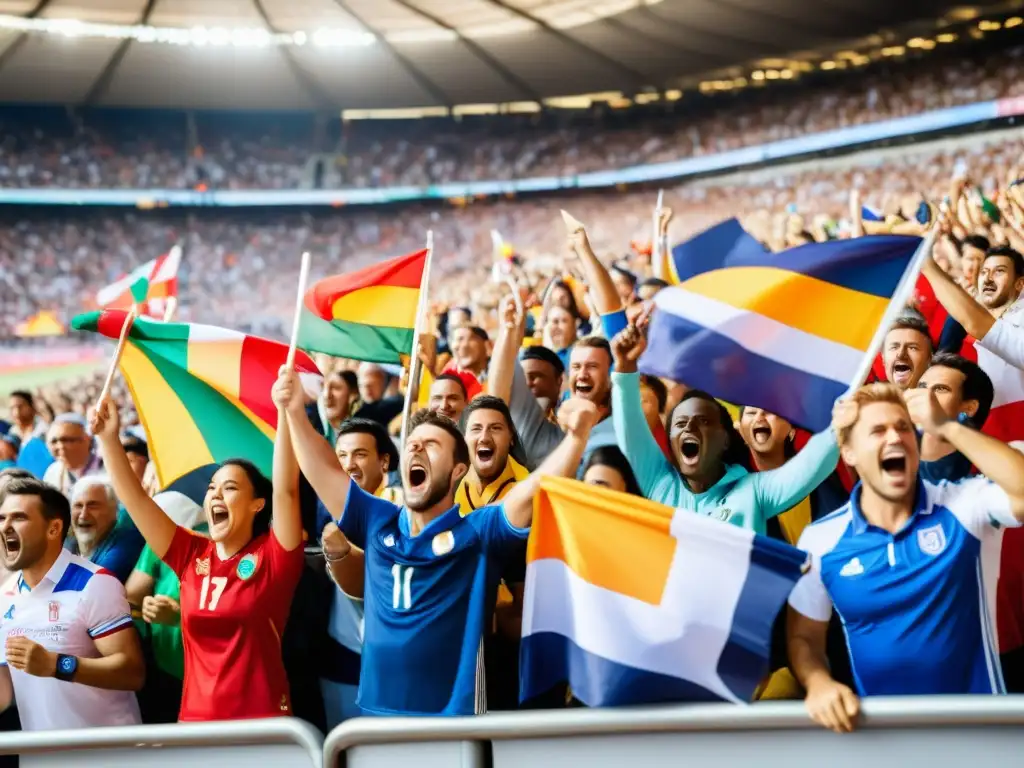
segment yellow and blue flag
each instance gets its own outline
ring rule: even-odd
[[[668,280],[671,284],[677,284],[693,273],[694,269],[705,263],[709,254],[718,259],[731,260],[763,256],[768,252],[763,244],[745,230],[736,218],[731,218],[709,228],[687,240],[674,246],[671,250]]]
[[[750,250],[700,251],[685,263],[678,263],[680,283],[657,294],[648,347],[639,364],[642,372],[682,382],[730,402],[761,407],[815,433],[829,426],[833,403],[854,384],[866,355],[875,355],[874,336],[922,241],[919,237],[883,235],[807,244],[775,254]]]
[[[544,477],[538,494],[528,546],[520,664],[521,700],[533,698],[566,681],[576,697],[591,707],[677,702],[750,701],[760,681],[768,674],[773,622],[807,564],[807,554],[787,544],[685,510],[563,478]]]

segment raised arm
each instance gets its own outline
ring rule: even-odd
[[[487,388],[489,393],[509,404],[511,397],[517,350],[521,347],[525,326],[525,319],[520,313],[514,296],[508,295],[502,301],[499,307],[499,315],[500,329],[492,353],[488,369]]]
[[[541,477],[547,475],[565,477],[574,477],[584,454],[591,430],[599,417],[598,409],[592,402],[577,398],[572,398],[563,403],[559,411],[559,418],[565,430],[565,436],[560,444],[544,461],[537,470],[532,473],[524,480],[517,483],[503,501],[506,518],[513,527],[521,529],[531,527],[533,512],[533,500],[540,486]]]
[[[788,510],[807,496],[835,470],[839,456],[839,450],[834,433],[829,429],[814,435],[799,453],[777,469],[747,475],[744,480],[753,484],[761,515],[766,520]]]
[[[91,432],[97,437],[106,469],[117,496],[146,542],[157,557],[163,558],[169,548],[177,527],[158,505],[146,492],[131,466],[120,440],[120,424],[117,406],[110,398],[105,398],[93,411],[91,421]]]
[[[932,287],[938,300],[948,312],[970,335],[979,340],[983,339],[995,323],[995,318],[980,304],[949,277],[931,257],[925,259],[922,271]]]
[[[274,385],[275,397],[283,404],[292,448],[302,474],[306,477],[333,519],[339,520],[344,511],[350,488],[351,480],[341,466],[332,448],[324,438],[318,434],[306,415],[302,387],[297,374],[293,370],[285,368]]]
[[[1024,522],[1024,455],[1006,443],[975,430],[945,416],[932,389],[912,389],[903,393],[914,424],[924,431],[944,439],[967,458],[976,468],[1007,495],[1011,514],[1019,521]]]
[[[631,466],[645,497],[651,498],[658,481],[666,474],[675,471],[666,458],[648,426],[642,405],[637,361],[646,344],[634,325],[630,325],[613,338],[611,344],[615,361],[615,370],[612,374],[612,415],[617,444]]]
[[[569,234],[570,247],[579,259],[582,271],[594,300],[597,311],[602,315],[611,313],[622,309],[622,303],[609,274],[594,252],[589,242],[585,229],[581,225]]]
[[[285,411],[286,400],[279,386],[280,378],[272,388],[272,399],[278,410],[278,419],[273,458],[272,478],[273,490],[272,527],[274,535],[284,550],[291,551],[302,544],[303,534],[300,510],[299,491],[299,470],[291,442],[290,429]]]

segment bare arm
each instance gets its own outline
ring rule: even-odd
[[[531,527],[533,512],[533,500],[540,486],[541,477],[547,475],[566,477],[574,477],[585,451],[590,431],[600,416],[595,405],[579,398],[572,398],[561,405],[558,418],[565,424],[566,435],[560,444],[543,462],[539,467],[524,480],[517,483],[503,501],[506,518],[513,527],[522,529]]]
[[[332,579],[345,594],[354,598],[363,598],[365,587],[365,556],[364,551],[352,545],[334,522],[325,525],[322,535],[321,542],[327,568]]]
[[[937,263],[929,257],[924,260],[923,272],[933,289],[938,300],[953,318],[973,337],[982,340],[995,323],[995,318],[980,304],[943,272]]]
[[[499,308],[500,329],[492,353],[488,369],[487,384],[488,392],[508,404],[510,400],[517,351],[521,346],[525,328],[525,319],[519,312],[514,297],[510,295],[504,298]]]
[[[952,420],[948,420],[938,430],[939,435],[965,456],[977,467],[978,471],[998,486],[1009,497],[1011,514],[1019,521],[1024,522],[1024,454],[999,440]]]
[[[142,688],[145,678],[145,665],[138,635],[133,626],[126,629],[94,641],[97,649],[101,655],[98,659],[80,658],[73,682],[110,690],[138,691]]]
[[[299,471],[292,445],[288,420],[283,408],[278,406],[278,424],[274,447],[272,479],[273,492],[272,526],[274,535],[285,551],[291,551],[302,544],[303,536],[299,502]]]
[[[128,601],[134,613],[140,609],[144,598],[153,595],[155,584],[154,578],[150,575],[138,570],[133,570],[128,579],[125,585],[125,589]]]
[[[570,234],[570,245],[579,259],[583,273],[598,311],[602,315],[611,313],[622,309],[622,303],[609,274],[592,249],[584,229],[579,229]]]
[[[98,437],[106,471],[109,475],[116,494],[139,531],[156,556],[163,559],[170,546],[176,530],[176,525],[147,493],[130,465],[119,436],[120,426],[117,406],[108,398],[98,405],[93,414],[91,427],[93,434]]]
[[[291,439],[291,446],[297,459],[298,467],[308,480],[334,520],[340,519],[345,508],[351,480],[340,465],[334,452],[326,440],[318,434],[306,415],[302,387],[294,371],[284,370],[274,386],[286,408],[287,424]]]
[[[855,693],[846,686],[832,679],[826,657],[826,641],[828,622],[816,621],[805,616],[791,607],[787,607],[787,642],[791,671],[806,691],[805,707],[813,720],[823,726],[837,732],[849,732],[854,729],[859,711],[859,701]]]

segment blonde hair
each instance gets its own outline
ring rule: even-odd
[[[889,403],[897,405],[907,412],[906,402],[901,392],[895,385],[885,382],[877,382],[862,386],[849,398],[849,402],[855,403],[858,407],[858,421],[859,419],[860,411],[864,406],[874,403]],[[848,440],[853,428],[856,424],[856,419],[854,423],[838,431],[837,438],[840,445],[845,444]]]

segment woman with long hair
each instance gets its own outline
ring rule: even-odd
[[[749,472],[749,452],[735,429],[728,411],[709,393],[691,389],[669,413],[665,422],[672,456],[666,459],[648,428],[642,406],[637,361],[645,343],[635,325],[631,325],[617,335],[612,343],[615,365],[613,376],[612,413],[618,445],[633,469],[645,497],[675,507],[680,507],[764,534],[768,520],[796,505],[834,471],[840,453],[831,429],[814,436],[796,457],[774,471],[754,473]]]
[[[121,442],[118,408],[109,398],[102,401],[92,416],[92,432],[98,437],[108,473],[118,497],[154,554],[166,563],[180,578],[180,606],[184,651],[184,672],[180,721],[263,718],[291,714],[290,692],[281,653],[281,639],[294,591],[305,565],[298,497],[298,470],[292,453],[286,420],[280,413],[273,463],[274,485],[249,461],[242,459],[224,460],[213,474],[203,502],[209,539],[175,523],[149,496],[133,470]]]

